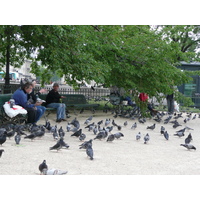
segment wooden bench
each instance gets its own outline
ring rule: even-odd
[[[5,103],[6,102],[10,100],[12,96],[12,94],[0,94],[0,123],[3,124],[13,123],[14,124],[21,124],[25,122],[27,117],[27,115],[19,114],[16,116],[12,118],[9,117],[5,112],[3,106]]]
[[[100,104],[92,104],[88,103],[84,95],[80,94],[63,94],[61,95],[66,97],[64,98],[62,98],[61,101],[63,103],[65,103],[67,109],[68,108],[72,108],[74,109],[74,113],[76,114],[76,110],[79,109],[81,109],[80,113],[81,113],[85,110],[83,109],[89,108],[93,112],[91,113],[95,113],[95,109],[100,106],[98,105]],[[41,94],[40,97],[41,99],[46,100],[46,98],[47,94]],[[56,110],[53,108],[47,108],[47,111]]]

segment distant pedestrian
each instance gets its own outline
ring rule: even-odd
[[[174,94],[173,93],[169,95],[166,95],[168,110],[168,114],[173,114],[174,112]]]

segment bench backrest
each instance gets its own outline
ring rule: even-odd
[[[0,94],[0,109],[5,103],[5,102],[9,101],[11,99],[12,95],[13,94]]]
[[[87,104],[87,102],[85,96],[81,94],[63,94],[61,95],[66,97],[67,98],[63,98],[62,101],[64,103],[67,105],[78,104]],[[44,100],[46,100],[46,98],[47,94],[40,94],[40,95],[39,97]]]

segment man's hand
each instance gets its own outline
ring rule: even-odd
[[[36,101],[35,106],[39,106],[43,103],[41,102],[37,102]]]

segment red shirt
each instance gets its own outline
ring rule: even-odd
[[[148,95],[145,93],[140,93],[139,98],[140,100],[144,102],[144,101],[148,100]]]

